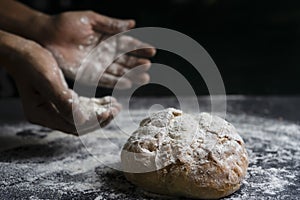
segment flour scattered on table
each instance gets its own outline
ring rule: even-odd
[[[0,145],[1,149],[0,156],[0,199],[24,198],[39,199],[45,198],[50,199],[66,198],[87,199],[123,199],[127,200],[142,199],[160,199],[147,196],[144,192],[127,182],[121,172],[110,169],[90,155],[86,148],[90,149],[94,153],[104,161],[112,161],[120,157],[115,152],[122,147],[127,138],[118,133],[119,129],[112,124],[98,133],[84,135],[85,147],[79,138],[60,133],[55,131],[50,133],[46,132],[41,127],[22,123],[23,124],[0,125]],[[228,114],[227,120],[233,123],[245,141],[249,156],[249,166],[247,175],[241,189],[226,199],[295,199],[299,198],[300,172],[300,126],[289,122],[242,115],[232,115]],[[142,113],[148,113],[143,110],[131,111],[133,121],[138,121],[143,118]],[[128,118],[124,118],[118,126],[134,126]]]

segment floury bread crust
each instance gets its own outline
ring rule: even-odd
[[[247,154],[243,140],[238,134],[235,128],[231,124],[220,118],[206,113],[202,113],[197,117],[186,114],[179,110],[170,108],[153,114],[148,118],[142,120],[139,127],[132,135],[124,146],[121,156],[122,165],[127,179],[134,184],[148,191],[165,195],[178,196],[205,199],[217,199],[228,195],[234,192],[240,188],[241,180],[245,177],[248,165],[248,161]]]

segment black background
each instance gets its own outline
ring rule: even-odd
[[[137,27],[145,27],[149,26],[169,28],[179,31],[191,37],[197,41],[208,51],[220,70],[228,94],[279,95],[300,94],[300,68],[299,64],[300,42],[299,38],[300,30],[300,1],[258,0],[172,0],[151,1],[133,0],[87,0],[83,1],[73,0],[40,0],[30,1],[23,0],[27,5],[50,14],[56,14],[63,11],[76,10],[92,10],[110,16],[120,18],[131,18],[137,20]],[[196,76],[192,67],[182,59],[175,55],[164,51],[159,51],[153,60],[154,62],[166,64],[180,71],[192,84],[198,94],[208,94],[207,89],[200,76]],[[152,85],[140,88],[137,92],[138,95],[153,95],[157,96],[170,94],[166,89]],[[101,93],[107,94],[111,90],[101,90]]]

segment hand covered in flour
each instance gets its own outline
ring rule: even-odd
[[[131,87],[132,83],[143,84],[149,82],[149,75],[146,73],[150,66],[150,62],[148,58],[154,56],[155,50],[153,47],[136,39],[129,36],[121,36],[106,40],[108,38],[113,35],[133,28],[136,23],[132,20],[121,20],[103,16],[91,11],[84,11],[80,12],[67,12],[57,15],[49,17],[47,20],[46,26],[39,42],[52,52],[63,72],[70,78],[75,79],[77,72],[79,73],[77,78],[82,83],[90,85],[97,85],[112,88],[115,86],[120,89]],[[125,53],[129,51],[131,52],[115,59],[118,53]],[[93,48],[93,55],[90,55],[87,61],[83,62]],[[140,65],[143,65],[135,70],[130,70]]]
[[[99,120],[101,126],[105,126],[120,110],[120,106],[114,98],[90,99],[82,97],[78,97],[73,91],[69,89],[64,79],[63,75],[51,53],[36,43],[25,39],[15,35],[0,31],[0,64],[5,67],[15,80],[18,89],[21,97],[25,114],[30,122],[48,127],[54,129],[73,134],[77,134],[77,132],[74,121],[87,132],[97,128]],[[97,124],[92,124],[90,120],[90,113],[94,111],[93,108],[89,108],[90,102],[84,108],[83,104],[87,101],[94,101],[97,108],[96,112]]]

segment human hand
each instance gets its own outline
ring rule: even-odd
[[[99,124],[91,124],[89,113],[87,113],[86,108],[82,108],[82,97],[79,98],[73,91],[68,88],[61,71],[58,67],[56,62],[51,53],[37,44],[19,37],[4,33],[4,37],[0,31],[0,46],[2,47],[1,54],[9,59],[0,58],[1,64],[5,64],[8,70],[14,79],[18,88],[22,101],[25,114],[30,122],[76,135],[77,133],[74,120],[86,132],[97,128]],[[120,110],[120,106],[114,98],[97,99],[97,106],[106,108],[97,114],[97,118],[101,126],[105,126]],[[2,42],[10,45],[2,46]],[[90,112],[93,112],[93,108],[90,108]]]
[[[97,83],[100,77],[99,85],[105,87],[113,88],[118,81],[120,81],[119,87],[124,88],[130,88],[132,83],[143,84],[149,82],[149,75],[146,73],[150,66],[150,60],[145,58],[152,57],[155,53],[155,49],[149,45],[129,36],[122,36],[114,40],[110,40],[100,47],[96,45],[113,35],[132,28],[136,25],[133,20],[122,20],[110,18],[90,11],[83,11],[81,12],[67,12],[49,18],[45,28],[40,41],[47,49],[51,51],[55,58],[67,77],[74,79],[84,58],[86,58],[90,51],[96,47],[97,56],[93,56],[88,65],[84,65],[78,80],[86,84]],[[143,48],[122,56],[117,59],[108,67],[105,66],[107,60],[113,59],[116,54],[120,52],[126,52],[129,48],[136,49]],[[127,73],[130,69],[143,64],[143,66],[131,73]],[[127,74],[124,78],[119,78],[125,74]]]

